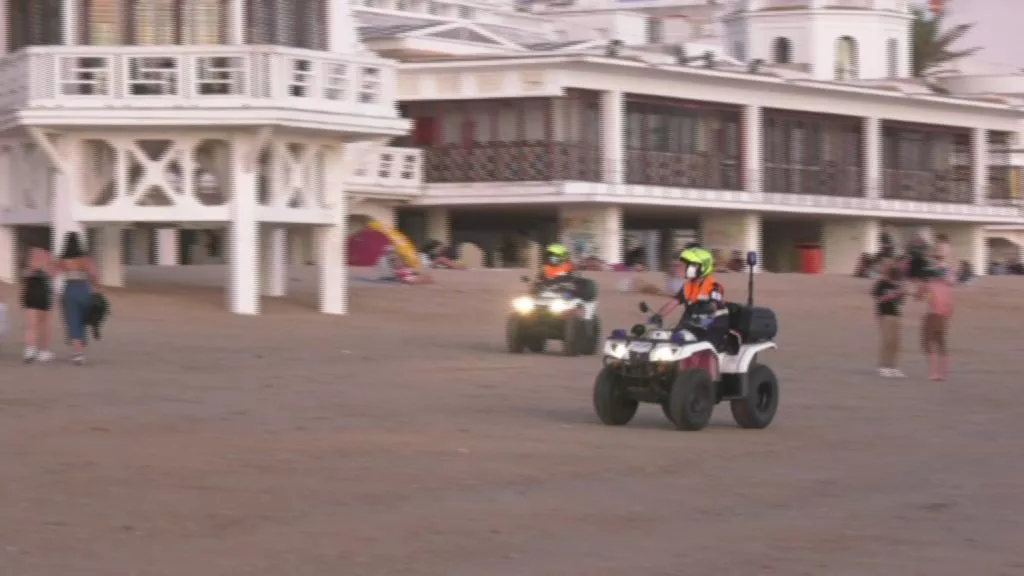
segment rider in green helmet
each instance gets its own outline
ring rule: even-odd
[[[725,302],[724,289],[717,281],[714,275],[715,269],[714,258],[711,252],[704,248],[698,246],[685,248],[679,256],[684,272],[684,284],[674,298],[661,307],[651,320],[660,323],[662,318],[672,312],[681,304],[685,308],[677,328],[686,328],[700,338],[707,340],[720,347],[729,331],[728,308]]]

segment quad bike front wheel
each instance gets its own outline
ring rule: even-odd
[[[638,407],[638,402],[626,395],[619,378],[610,368],[604,367],[598,375],[595,381],[593,397],[595,411],[603,424],[611,426],[622,426],[628,424],[636,414]]]
[[[506,341],[508,352],[514,354],[522,354],[527,347],[527,343],[523,336],[521,328],[521,320],[519,316],[513,314],[508,317],[506,328]]]
[[[585,322],[578,317],[572,316],[565,319],[563,329],[563,337],[562,348],[564,356],[574,357],[579,355],[583,344],[582,340],[586,337]]]
[[[715,405],[715,393],[714,384],[708,371],[697,368],[680,371],[673,383],[665,411],[670,420],[679,430],[692,431],[702,430],[708,425]]]
[[[738,426],[745,429],[763,429],[770,425],[776,415],[779,404],[779,386],[777,378],[774,373],[768,366],[760,364],[752,364],[749,369],[747,375],[748,384],[747,393],[744,397],[733,399],[730,403],[731,412]]]

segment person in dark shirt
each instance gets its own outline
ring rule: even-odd
[[[905,292],[902,281],[902,270],[896,266],[891,266],[885,270],[885,275],[875,283],[872,292],[879,324],[880,334],[879,365],[879,375],[886,378],[901,378],[906,376],[897,367],[898,358],[901,335],[901,307],[905,297]]]

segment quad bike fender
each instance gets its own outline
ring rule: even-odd
[[[671,361],[679,362],[683,362],[693,357],[708,355],[709,353],[717,358],[718,354],[714,346],[708,342],[695,342],[676,347]]]
[[[777,345],[773,342],[764,342],[760,343],[741,346],[738,354],[734,355],[724,355],[721,359],[721,370],[723,374],[746,374],[757,355],[767,350],[777,349]]]

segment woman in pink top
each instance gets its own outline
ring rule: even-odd
[[[948,376],[948,347],[947,342],[949,322],[953,314],[953,293],[951,281],[945,273],[936,271],[935,275],[923,282],[919,296],[927,299],[927,309],[922,328],[922,344],[924,352],[928,355],[930,370],[930,380],[945,380]]]

